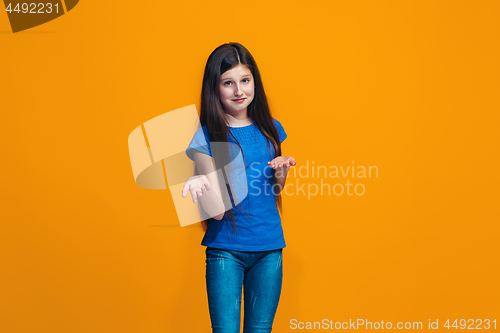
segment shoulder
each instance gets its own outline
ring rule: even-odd
[[[273,119],[273,123],[277,128],[279,127],[283,128],[281,124],[277,119],[273,118],[271,119]]]
[[[196,150],[203,153],[212,156],[209,137],[207,128],[204,126],[197,129],[193,136],[193,137],[186,150],[186,153],[189,158],[194,161],[194,151]]]
[[[284,129],[282,125],[277,119],[273,118],[273,123],[276,128],[278,132],[284,132]]]
[[[273,118],[273,123],[276,128],[277,131],[281,142],[286,139],[287,135],[281,123],[277,120]]]
[[[206,126],[205,126],[198,128],[198,129],[194,134],[193,136],[194,140],[199,141],[204,140],[208,142],[209,140],[209,134],[208,130]]]

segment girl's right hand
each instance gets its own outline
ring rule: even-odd
[[[186,182],[182,191],[182,197],[185,198],[188,194],[188,192],[191,192],[192,198],[194,203],[196,203],[199,197],[205,195],[211,189],[210,184],[206,175],[198,175],[189,178]]]

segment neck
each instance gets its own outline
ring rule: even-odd
[[[235,127],[239,127],[248,125],[252,123],[252,121],[247,115],[247,110],[239,112],[236,114],[225,113],[226,117],[226,121],[228,124],[228,126]]]

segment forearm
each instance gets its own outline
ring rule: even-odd
[[[276,191],[275,189],[276,196],[280,194],[284,188],[288,172],[288,171],[290,167],[282,166],[284,167],[278,168],[275,171],[276,185]]]
[[[222,219],[224,215],[225,211],[225,206],[220,196],[216,192],[211,182],[210,185],[210,190],[201,196],[197,197],[204,211],[210,216],[218,220]]]

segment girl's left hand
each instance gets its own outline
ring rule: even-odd
[[[273,161],[268,162],[268,165],[275,169],[283,167],[288,167],[297,165],[296,164],[296,162],[294,158],[290,156],[279,156],[272,160]]]

